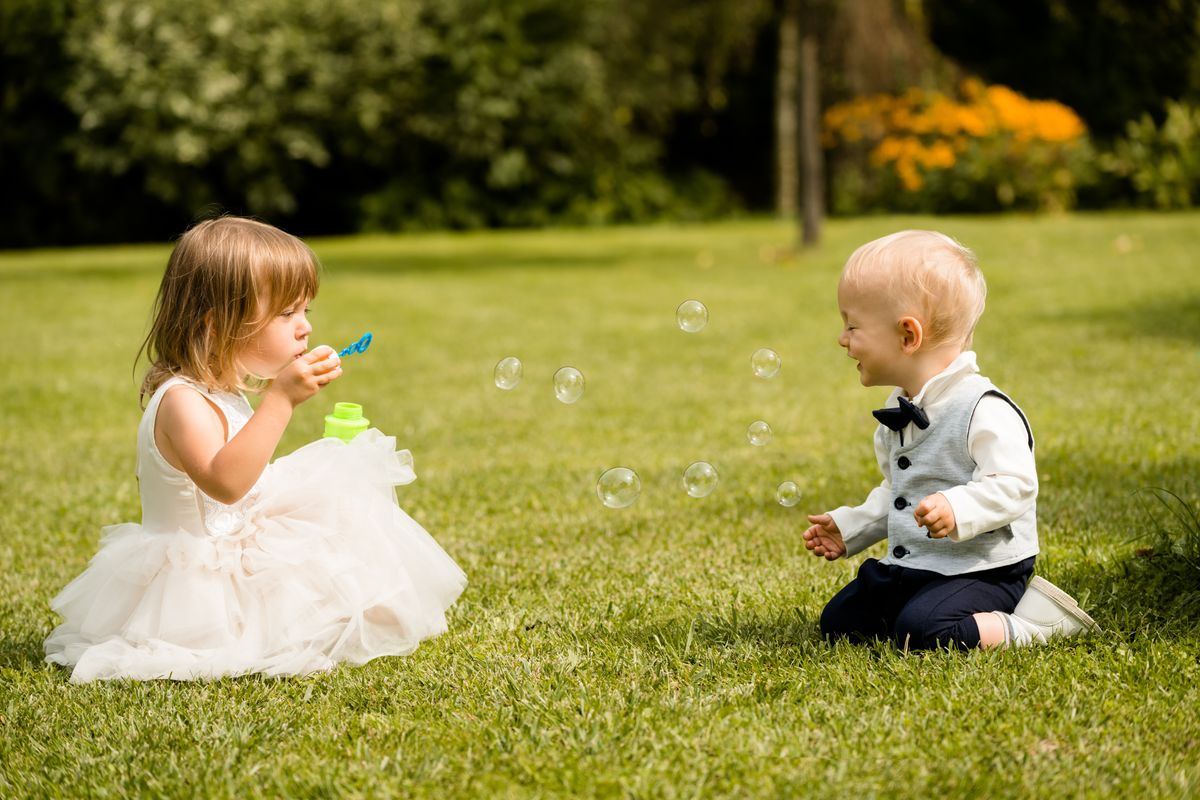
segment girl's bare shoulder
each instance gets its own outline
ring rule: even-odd
[[[155,440],[164,455],[192,449],[195,443],[210,441],[224,442],[227,435],[226,420],[216,404],[195,386],[181,383],[168,388],[161,399],[155,422]]]

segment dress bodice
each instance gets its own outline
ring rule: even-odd
[[[138,429],[138,454],[137,467],[143,516],[142,523],[148,530],[167,532],[182,529],[198,535],[209,534],[222,535],[236,524],[239,507],[255,496],[255,488],[234,504],[228,505],[208,497],[187,474],[171,465],[160,452],[155,442],[154,431],[158,409],[165,394],[173,387],[181,384],[201,393],[220,411],[226,421],[227,441],[233,438],[249,420],[253,410],[243,395],[210,390],[191,380],[177,376],[169,379],[159,386],[150,399]]]

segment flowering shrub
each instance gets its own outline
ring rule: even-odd
[[[1091,149],[1084,123],[1070,108],[1056,102],[1032,100],[1004,86],[986,86],[976,79],[963,81],[958,98],[916,88],[899,95],[864,96],[830,107],[823,117],[823,144],[831,151],[832,209],[840,214],[871,210],[944,212],[951,211],[990,211],[1010,208],[1063,209],[1074,205],[1076,187],[1093,173]]]

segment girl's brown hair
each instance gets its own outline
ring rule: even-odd
[[[248,388],[236,361],[246,343],[274,317],[301,299],[313,299],[319,286],[319,263],[313,251],[299,239],[263,222],[241,217],[227,216],[203,221],[184,233],[172,252],[155,301],[151,328],[136,357],[145,353],[151,364],[139,391],[142,401],[171,376],[183,375],[216,390],[237,391]]]

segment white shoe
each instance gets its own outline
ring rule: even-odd
[[[1053,584],[1039,576],[1034,576],[1029,583],[1025,592],[1012,614],[1014,626],[1023,623],[1032,640],[1044,642],[1055,636],[1071,636],[1083,632],[1099,632],[1100,628],[1094,620],[1079,607],[1076,600]]]

